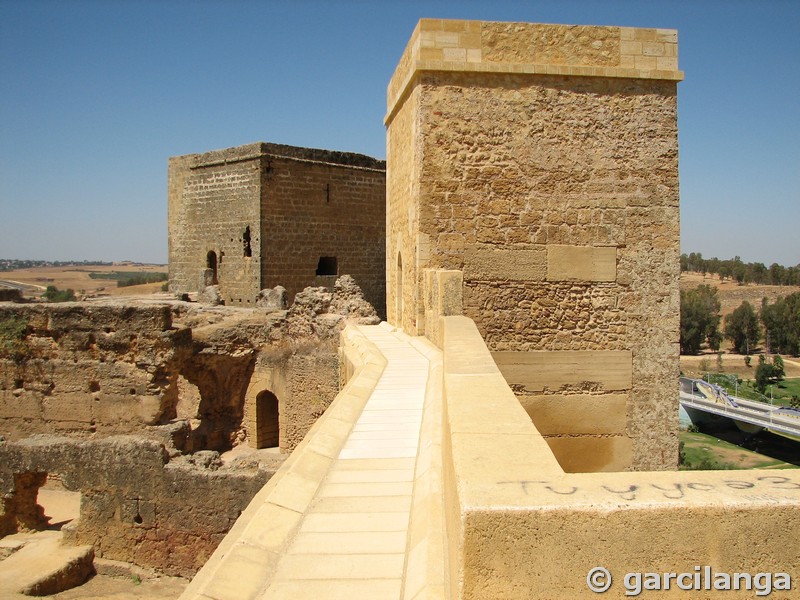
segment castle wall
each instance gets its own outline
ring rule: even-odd
[[[170,382],[177,378],[181,362],[190,352],[191,332],[173,330],[170,306],[152,306],[88,305],[75,303],[54,304],[0,304],[0,323],[23,323],[25,338],[14,342],[17,347],[14,351],[0,351],[0,434],[9,439],[20,439],[29,435],[44,433],[74,434],[83,436],[128,433],[165,422],[173,417],[178,397]]]
[[[136,436],[116,436],[93,440],[77,440],[73,438],[46,435],[17,442],[0,441],[0,534],[16,532],[21,510],[33,511],[35,498],[18,498],[18,503],[8,502],[21,494],[14,481],[21,475],[41,474],[40,486],[44,475],[56,476],[67,490],[81,493],[80,517],[63,528],[67,544],[92,544],[96,555],[108,559],[127,561],[172,575],[191,576],[203,565],[252,498],[270,478],[279,465],[263,466],[251,462],[224,467],[217,461],[205,466],[201,460],[190,461],[183,457],[169,459],[161,443]]]
[[[416,200],[421,157],[414,134],[414,124],[418,118],[419,91],[414,90],[395,116],[393,123],[387,133],[387,168],[386,242],[386,305],[388,321],[408,331],[413,331],[418,318],[416,308],[421,304],[418,300],[419,287],[412,284],[421,276],[418,267],[419,255],[417,251],[419,232],[418,204]]]
[[[269,166],[265,170],[261,200],[262,254],[261,271],[262,287],[269,288],[280,285],[286,288],[290,300],[306,286],[332,284],[336,275],[349,274],[356,280],[368,301],[382,314],[385,300],[384,265],[385,241],[385,170],[371,166],[340,165],[322,160],[316,161],[272,155],[266,159]],[[317,270],[323,257],[336,260],[335,268],[317,280]]]
[[[214,253],[210,261],[216,265],[216,282],[225,304],[252,306],[260,289],[260,200],[262,163],[259,143],[230,149],[180,157],[170,158],[169,188],[170,289],[177,292],[192,292],[204,288],[203,273],[210,265],[209,254]],[[248,230],[250,239],[248,244],[246,239]]]
[[[411,183],[388,190],[389,232],[412,229],[406,243],[417,268],[402,292],[413,304],[401,320],[389,320],[411,333],[425,332],[424,309],[414,290],[424,289],[423,268],[462,270],[464,315],[473,318],[504,373],[533,418],[546,415],[553,449],[569,464],[576,455],[603,455],[605,470],[665,468],[674,465],[677,454],[677,397],[673,391],[678,372],[679,232],[676,84],[678,80],[676,32],[664,30],[422,20],[389,87],[389,171],[411,172]],[[552,426],[554,401],[564,412],[589,410],[603,426],[575,432],[568,418]],[[565,377],[549,384],[534,381],[547,351]],[[625,376],[611,383],[601,377],[611,355]],[[417,215],[418,224],[391,221],[405,214]]]

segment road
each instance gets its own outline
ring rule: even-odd
[[[38,285],[19,282],[11,280],[4,280],[0,279],[0,287],[4,287],[18,290],[21,292],[34,292],[45,291],[47,287]]]
[[[795,437],[800,436],[800,419],[792,416],[775,413],[773,406],[737,397],[729,396],[732,403],[705,397],[698,393],[687,390],[689,380],[682,379],[682,388],[680,392],[680,403],[685,407],[690,407],[710,413],[720,415],[766,428],[774,432]]]

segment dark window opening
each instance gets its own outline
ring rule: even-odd
[[[256,419],[257,425],[256,438],[256,448],[266,448],[279,446],[280,431],[279,422],[279,403],[277,398],[273,393],[268,390],[264,390],[257,395],[256,400]]]
[[[211,285],[218,285],[217,260],[217,254],[213,251],[209,251],[207,255],[207,267],[211,272]]]
[[[251,227],[247,226],[244,232],[242,237],[244,250],[244,257],[252,257],[251,240],[251,235],[250,228]]]
[[[317,268],[316,273],[317,276],[323,276],[338,275],[337,257],[320,257]]]

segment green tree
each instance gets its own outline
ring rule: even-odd
[[[765,393],[767,386],[771,384],[776,384],[784,378],[784,365],[783,360],[779,355],[775,355],[771,363],[767,362],[763,354],[759,356],[759,364],[756,370],[754,387],[758,392]]]
[[[18,363],[24,362],[29,355],[29,349],[26,342],[28,323],[27,319],[16,317],[11,317],[0,321],[0,358],[6,358]]]
[[[764,326],[768,342],[769,350],[780,353],[794,355],[800,354],[800,292],[796,292],[785,297],[779,298],[771,305],[764,299],[760,313],[760,319]]]
[[[779,382],[784,379],[785,375],[784,362],[780,355],[775,355],[772,362],[773,366],[773,374],[777,382]]]
[[[77,300],[74,291],[70,288],[63,290],[59,290],[56,286],[47,286],[45,293],[42,295],[46,298],[48,302],[64,302]]]
[[[749,354],[752,348],[756,346],[760,337],[760,330],[759,321],[755,310],[749,302],[743,301],[741,305],[730,314],[725,317],[724,324],[724,329],[725,337],[732,341],[737,352],[741,354]]]
[[[773,376],[774,370],[773,365],[765,362],[760,362],[756,370],[755,377],[755,383],[754,385],[755,389],[763,394],[766,390],[767,386],[775,380]]]
[[[697,354],[703,342],[708,342],[710,347],[719,347],[719,327],[720,317],[719,313],[721,305],[717,295],[717,289],[708,285],[701,285],[694,289],[681,292],[680,345],[682,354]]]

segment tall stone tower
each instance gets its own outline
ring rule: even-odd
[[[679,207],[677,117],[677,32],[673,30],[440,20],[420,20],[389,84],[387,124],[387,312],[389,321],[411,334],[425,333],[424,269],[447,269],[463,271],[463,312],[476,322],[503,373],[567,470],[571,456],[597,456],[599,469],[665,469],[676,463],[679,300]]]

